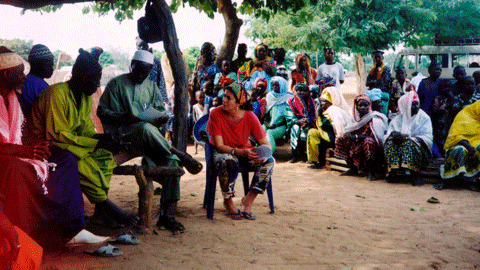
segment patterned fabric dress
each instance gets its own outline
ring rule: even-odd
[[[433,142],[433,134],[431,121],[429,116],[420,109],[417,114],[411,116],[411,111],[412,101],[419,99],[415,92],[409,92],[401,97],[398,102],[400,114],[393,119],[390,123],[387,131],[386,140],[384,148],[387,166],[387,177],[391,174],[392,170],[403,169],[407,169],[416,172],[420,171],[421,167],[430,162],[431,150]],[[394,131],[399,132],[403,135],[408,137],[399,144],[395,143],[391,135]]]
[[[363,94],[356,96],[354,100],[354,108],[353,112],[355,124],[349,126],[344,130],[354,136],[360,136],[360,138],[353,138],[350,136],[344,136],[336,138],[335,147],[335,155],[340,158],[353,162],[356,168],[361,170],[365,168],[368,163],[372,164],[374,162],[379,165],[381,165],[383,156],[382,141],[386,131],[388,121],[385,116],[377,112],[372,112],[371,105],[371,101],[367,95]],[[357,106],[360,101],[367,101],[369,104],[369,112],[361,118],[357,110]]]
[[[316,120],[315,111],[315,103],[310,95],[310,91],[307,89],[307,101],[303,100],[297,95],[296,91],[294,91],[294,97],[289,100],[288,101],[289,106],[294,115],[294,117],[287,113],[288,125],[291,126],[290,133],[290,142],[292,149],[296,149],[298,145],[299,141],[306,142],[307,138],[308,130],[315,125],[315,118]],[[295,124],[296,121],[303,118],[307,118],[309,125],[303,128],[297,124]]]
[[[472,177],[477,175],[480,171],[480,101],[478,101],[459,112],[450,129],[444,148],[446,152],[445,164],[441,166],[440,171],[441,177],[444,179],[449,179],[459,176]],[[458,143],[465,140],[475,149],[473,155],[469,155],[467,149]],[[473,177],[471,180],[476,181]]]

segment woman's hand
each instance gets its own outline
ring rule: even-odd
[[[255,159],[259,157],[259,154],[253,151],[251,150],[253,149],[245,148],[247,149],[242,149],[241,156],[243,156],[250,160]]]
[[[399,144],[403,143],[403,142],[405,139],[404,135],[397,131],[395,131],[391,133],[392,140],[395,144],[399,145]]]
[[[475,149],[467,140],[463,140],[459,142],[458,145],[460,145],[466,148],[468,152],[469,157],[470,156],[473,156],[475,153]]]

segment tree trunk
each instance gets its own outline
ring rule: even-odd
[[[240,29],[243,23],[243,20],[238,18],[235,7],[233,5],[231,0],[217,0],[218,6],[218,10],[221,12],[225,22],[226,28],[225,36],[216,59],[215,64],[221,68],[221,62],[226,59],[231,61],[235,52],[236,45],[238,40]]]
[[[172,71],[175,82],[175,98],[173,130],[172,142],[174,147],[181,151],[186,151],[187,143],[188,121],[188,103],[189,99],[188,92],[188,82],[185,68],[178,42],[176,31],[172,15],[168,5],[164,0],[153,0],[153,6],[162,31],[162,38],[167,56],[171,64]]]
[[[366,74],[365,65],[363,57],[361,53],[357,53],[356,55],[355,53],[355,71],[356,75],[357,93],[358,94],[364,93],[366,89]]]

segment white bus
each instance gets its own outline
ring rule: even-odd
[[[406,68],[408,78],[411,78],[413,72],[417,71],[428,77],[428,66],[434,61],[441,64],[442,68],[442,78],[453,78],[453,68],[458,65],[464,66],[466,70],[466,75],[471,76],[476,71],[480,71],[480,45],[460,45],[458,46],[426,46],[415,48],[405,48],[398,54],[395,61],[394,68],[402,66]]]

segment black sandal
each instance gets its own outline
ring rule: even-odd
[[[190,173],[195,175],[202,171],[203,167],[202,163],[201,163],[193,158],[190,154],[178,151],[178,153],[175,153],[180,159],[184,166],[187,170]]]
[[[172,233],[181,232],[185,231],[185,227],[180,222],[176,221],[173,217],[161,216],[160,216],[158,221],[155,225],[161,229],[166,229],[172,232]]]

